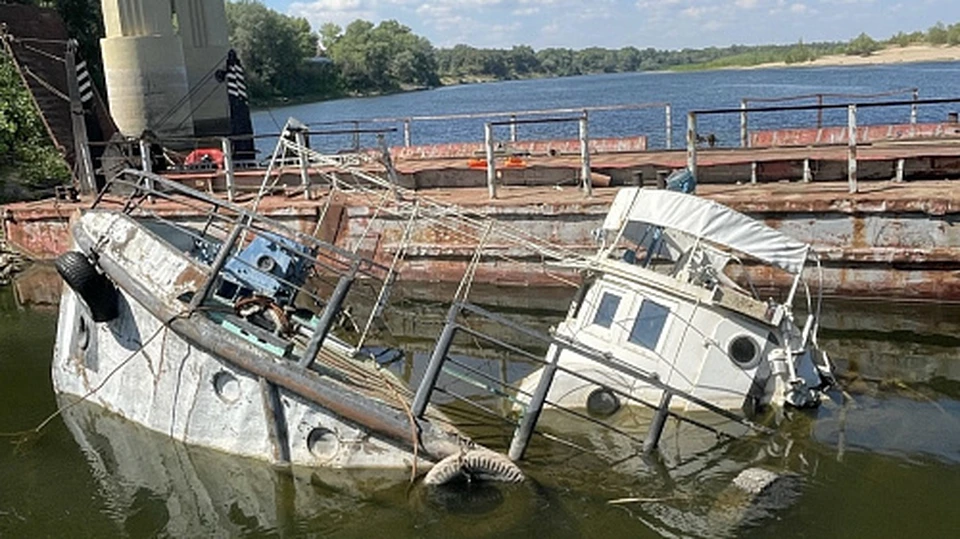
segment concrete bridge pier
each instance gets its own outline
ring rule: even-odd
[[[225,10],[223,0],[102,0],[106,37],[101,41],[110,110],[123,135],[136,137],[149,129],[161,139],[230,134],[228,101],[225,87],[213,74],[218,69],[222,69],[229,45]]]

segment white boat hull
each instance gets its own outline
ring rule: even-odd
[[[109,322],[96,324],[92,321],[85,305],[69,287],[63,288],[52,372],[54,388],[58,393],[83,398],[140,425],[185,443],[261,460],[276,461],[278,452],[270,432],[273,415],[265,405],[264,392],[257,377],[244,372],[188,343],[122,291],[120,316]],[[412,467],[413,454],[340,419],[334,414],[280,388],[280,395],[289,443],[289,460],[292,465],[313,466],[384,468]]]

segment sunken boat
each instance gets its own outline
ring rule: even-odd
[[[403,382],[331,334],[344,297],[353,281],[363,276],[389,281],[388,269],[360,256],[291,229],[244,208],[208,196],[161,177],[133,172],[114,180],[112,186],[125,185],[131,194],[122,202],[104,194],[72,219],[73,249],[57,258],[56,266],[67,285],[61,299],[52,374],[55,390],[61,395],[90,402],[131,421],[185,443],[280,464],[350,468],[426,468],[445,457],[462,454],[475,446],[433,408],[415,420],[409,411],[410,392]],[[150,210],[157,198],[181,206],[207,206],[206,220],[191,224],[176,223]],[[330,295],[322,297],[306,285],[308,274],[321,267],[339,279]],[[521,477],[515,467],[508,468],[512,478]]]

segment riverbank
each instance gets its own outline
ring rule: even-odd
[[[789,64],[785,62],[764,63],[752,66],[744,66],[739,69],[753,69],[795,67],[827,67],[850,66],[881,65],[907,63],[960,61],[960,46],[912,45],[904,47],[891,46],[865,56],[840,54],[824,56],[807,62]]]

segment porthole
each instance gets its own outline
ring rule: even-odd
[[[728,346],[728,354],[731,360],[742,368],[745,368],[755,361],[759,353],[759,347],[753,338],[745,335],[741,335],[731,340]]]
[[[225,371],[220,371],[212,378],[212,383],[215,393],[220,400],[226,404],[232,404],[236,402],[240,399],[241,393],[239,380],[233,375]]]
[[[328,461],[335,457],[339,451],[339,439],[333,431],[322,427],[318,427],[311,430],[308,435],[306,441],[309,452],[316,458],[323,461]]]
[[[591,415],[599,417],[608,417],[615,413],[621,406],[619,398],[608,388],[601,387],[593,390],[589,395],[587,399],[587,410]]]
[[[257,259],[256,264],[257,268],[262,271],[266,273],[272,273],[276,265],[275,260],[271,257],[267,255],[262,255]]]
[[[77,345],[81,351],[85,351],[88,349],[90,342],[90,329],[87,321],[85,317],[81,316],[79,319],[77,331]]]

